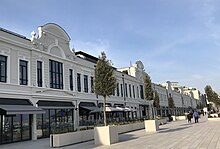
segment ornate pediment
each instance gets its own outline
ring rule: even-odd
[[[70,60],[74,60],[75,58],[75,54],[70,48],[70,38],[64,29],[58,25],[53,23],[48,23],[38,28],[38,36],[36,39],[36,33],[34,32],[32,32],[32,36],[31,40],[34,48],[39,50],[44,51],[52,55],[59,57],[65,58]]]

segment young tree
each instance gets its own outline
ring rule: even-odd
[[[104,123],[105,127],[106,125],[106,106],[105,108],[106,102],[106,98],[113,94],[113,92],[111,91],[115,90],[116,86],[116,79],[114,75],[114,70],[113,70],[111,62],[107,59],[106,54],[103,52],[101,52],[101,54],[97,63],[95,70],[95,91],[96,95],[100,95],[103,96],[104,100],[103,105]]]
[[[212,102],[216,104],[216,106],[220,106],[220,100],[218,94],[214,91],[213,91],[211,86],[209,85],[208,84],[205,88],[205,92],[208,99],[210,103],[211,102]]]
[[[204,89],[208,100],[210,101],[208,102],[213,102],[214,100],[213,95],[213,91],[210,85],[206,85],[205,89]]]
[[[158,91],[155,91],[154,104],[153,102],[154,107],[159,108],[160,106],[160,101],[159,96],[157,92]]]
[[[175,107],[174,101],[172,97],[170,96],[168,99],[168,107],[172,109]]]
[[[144,77],[144,84],[145,98],[147,100],[151,100],[153,103],[154,99],[154,92],[152,88],[152,85],[150,77],[146,72],[146,75]],[[150,106],[149,111],[149,119],[153,119],[153,111],[152,110],[154,109],[150,107],[152,106]]]
[[[152,88],[152,85],[150,77],[147,73],[144,78],[144,82],[145,94],[145,99],[148,100],[154,100],[154,92]]]

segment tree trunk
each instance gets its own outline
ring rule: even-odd
[[[104,98],[103,108],[104,122],[104,126],[107,126],[106,119],[106,95]]]

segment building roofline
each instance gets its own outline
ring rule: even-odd
[[[26,37],[17,33],[10,31],[6,29],[0,27],[0,31],[2,31],[6,33],[10,34],[23,39],[30,41],[31,40]]]

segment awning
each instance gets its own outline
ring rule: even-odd
[[[46,112],[41,109],[40,108],[29,105],[0,105],[0,113],[7,115],[23,114],[41,114]]]
[[[54,107],[50,106],[38,106],[42,109],[74,109],[76,107],[70,106],[71,107],[65,106],[58,106]]]
[[[39,100],[37,103],[39,105],[37,106],[43,109],[74,109],[75,107],[75,106],[72,102],[56,101]]]
[[[103,110],[95,106],[81,106],[79,107],[90,111],[100,111]]]
[[[106,112],[123,112],[123,109],[111,107],[106,107]],[[103,112],[103,108],[101,107],[102,108],[98,108],[91,111],[90,113],[94,113]]]
[[[106,107],[106,112],[123,112],[123,110],[118,108],[110,107]]]

